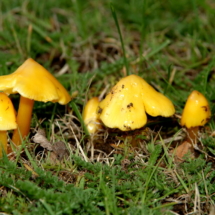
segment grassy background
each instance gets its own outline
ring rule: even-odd
[[[101,1],[93,0],[89,1],[83,0],[40,1],[2,0],[0,4],[0,75],[8,74],[14,71],[26,58],[31,57],[40,63],[56,76],[61,83],[74,95],[77,90],[78,94],[69,106],[70,110],[65,113],[65,107],[57,105],[36,103],[34,110],[33,128],[40,126],[46,129],[48,138],[52,140],[61,140],[67,143],[70,153],[68,158],[56,163],[51,162],[49,153],[31,143],[23,152],[10,160],[5,157],[0,163],[0,212],[7,214],[175,214],[182,214],[194,212],[198,214],[209,214],[214,204],[214,196],[215,188],[213,184],[215,177],[214,169],[215,143],[214,139],[211,135],[215,129],[214,118],[215,84],[214,66],[215,40],[215,3],[211,0],[172,1],[136,0]],[[142,141],[142,147],[136,150],[129,148],[129,137],[135,138],[130,134],[125,137],[121,134],[120,139],[125,146],[121,149],[108,155],[104,153],[92,159],[85,146],[91,143],[89,139],[84,139],[85,135],[77,118],[87,99],[93,96],[99,96],[106,86],[110,88],[122,77],[126,75],[126,71],[139,75],[144,78],[159,91],[168,96],[173,102],[176,108],[176,112],[180,115],[187,97],[192,90],[196,89],[203,93],[210,101],[212,112],[211,120],[202,132],[201,142],[203,150],[195,161],[188,157],[183,164],[177,165],[168,151],[173,140],[166,143],[164,139],[177,136],[181,128],[176,120],[171,125],[158,123],[149,127],[153,132],[149,134],[142,131],[139,136]],[[12,97],[16,107],[18,96]],[[163,144],[156,144],[157,138]],[[116,21],[121,31],[117,28]],[[121,45],[123,40],[124,50]]]

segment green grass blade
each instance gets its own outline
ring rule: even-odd
[[[90,136],[90,134],[87,128],[86,127],[81,114],[77,106],[74,101],[71,101],[71,105],[80,122],[84,131],[87,136]]]
[[[123,52],[124,64],[126,68],[126,72],[128,76],[129,75],[131,74],[129,68],[128,60],[127,59],[125,50],[124,43],[121,32],[117,17],[114,6],[111,4],[110,5],[110,6],[112,14],[113,17],[118,31],[119,37],[120,35],[120,40]]]

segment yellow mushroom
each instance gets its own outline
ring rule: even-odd
[[[167,117],[172,116],[175,112],[174,106],[170,100],[162,94],[158,92],[143,79],[136,75],[131,75],[121,79],[113,88],[112,88],[110,92],[102,102],[99,105],[100,120],[108,127],[113,128],[118,128],[123,131],[132,130],[137,129],[145,125],[147,121],[147,117],[146,113],[154,117],[158,116],[162,116]]]
[[[93,97],[87,102],[84,108],[82,115],[84,122],[90,134],[94,134],[95,133],[100,129],[102,128],[102,125],[100,119],[99,121],[99,116],[97,112],[98,107],[99,103],[99,101],[98,97]]]
[[[7,155],[7,130],[12,130],[17,128],[17,126],[15,112],[13,105],[11,101],[5,93],[0,92],[0,157],[2,157],[2,149],[4,150]]]
[[[195,90],[189,96],[186,102],[182,115],[181,121],[181,125],[186,127],[188,132],[188,138],[193,141],[196,142],[199,126],[204,126],[209,120],[211,116],[211,113],[208,101],[207,100],[204,96],[204,95],[199,92]]]
[[[181,121],[181,125],[184,126],[189,129],[192,128],[196,127],[203,126],[207,123],[211,116],[211,113],[208,101],[207,100],[204,95],[199,92],[195,90],[189,95],[189,96],[186,102],[182,115]]]
[[[189,95],[189,96],[186,102],[182,115],[181,121],[181,125],[186,127],[187,132],[187,136],[185,140],[182,144],[177,147],[175,154],[179,161],[182,161],[185,154],[189,152],[193,153],[194,151],[194,145],[197,144],[199,127],[205,125],[209,120],[211,116],[211,113],[208,101],[207,100],[204,95],[199,92],[195,90]]]
[[[65,88],[61,85],[55,77],[51,74],[42,66],[32,59],[28,58],[14,73],[4,76],[0,76],[0,91],[4,91],[6,94],[10,94],[19,93],[21,97],[20,98],[19,108],[18,110],[17,119],[18,129],[14,131],[13,138],[12,136],[12,141],[17,145],[21,144],[20,138],[19,131],[22,137],[24,137],[28,135],[30,129],[30,125],[32,114],[33,107],[34,103],[34,100],[39,101],[46,102],[50,101],[53,102],[57,102],[63,105],[68,103],[72,99],[68,93]]]

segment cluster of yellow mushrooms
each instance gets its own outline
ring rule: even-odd
[[[146,113],[154,117],[158,116],[169,117],[175,114],[175,109],[173,103],[166,97],[162,94],[158,92],[143,79],[136,75],[130,75],[120,80],[111,90],[101,103],[97,97],[90,99],[87,103],[83,111],[83,118],[88,130],[91,135],[99,131],[103,125],[110,128],[117,128],[123,131],[127,131],[137,129],[143,127],[147,122],[147,117]],[[193,91],[188,98],[183,111],[181,119],[181,125],[186,127],[188,135],[187,140],[180,147],[191,148],[196,142],[199,126],[202,126],[206,124],[210,118],[211,114],[208,102],[204,95],[197,91]],[[180,150],[181,155],[177,156],[182,157],[188,150]],[[175,153],[179,153],[179,151]]]
[[[120,80],[111,90],[101,103],[97,97],[90,99],[87,103],[83,111],[83,118],[89,132],[92,134],[102,128],[102,124],[110,128],[117,128],[123,131],[127,131],[137,129],[143,127],[147,122],[147,117],[146,113],[154,117],[158,116],[169,117],[175,114],[175,109],[173,103],[166,97],[162,94],[158,92],[142,78],[136,75],[130,75]],[[204,95],[197,91],[193,91],[188,98],[183,111],[181,119],[181,125],[184,126],[193,132],[197,127],[202,126],[209,120],[211,113],[208,102]]]
[[[7,130],[14,130],[12,138],[12,142],[16,145],[20,145],[23,138],[29,134],[31,120],[34,101],[50,102],[57,102],[61,104],[67,104],[71,99],[70,95],[62,85],[58,82],[56,78],[52,75],[42,66],[33,60],[34,59],[29,58],[13,73],[8,75],[0,76],[0,140],[1,145],[0,152],[0,156],[2,156],[3,149],[7,155]],[[16,93],[20,94],[20,101],[18,110],[17,114],[11,101],[7,95]]]
[[[0,152],[1,157],[3,152],[7,153],[7,130],[14,130],[12,138],[13,144],[20,145],[22,141],[29,133],[34,101],[50,102],[57,102],[64,105],[71,101],[71,97],[63,86],[42,66],[29,57],[14,73],[0,77],[0,141],[1,145]],[[95,134],[105,126],[109,128],[117,128],[123,131],[135,130],[144,126],[147,122],[147,114],[154,117],[158,116],[169,117],[175,114],[175,110],[174,106],[170,100],[162,94],[158,92],[143,79],[136,75],[130,75],[122,79],[116,84],[102,101],[95,97],[89,100],[84,108],[82,116],[88,130],[91,135]],[[209,119],[211,114],[207,99],[199,91],[193,91],[187,100],[181,119],[181,125],[187,128],[189,137],[185,146],[178,147],[188,147],[194,143],[190,143],[196,140],[199,126],[203,126]],[[8,94],[20,93],[20,101],[17,114],[8,96]]]

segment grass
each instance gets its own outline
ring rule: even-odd
[[[32,57],[55,75],[74,97],[73,101],[66,107],[49,103],[43,104],[36,102],[34,109],[31,132],[27,141],[23,142],[23,150],[0,160],[0,213],[5,214],[144,214],[209,214],[214,208],[215,179],[214,162],[215,156],[214,123],[215,79],[214,70],[215,38],[214,13],[215,5],[212,0],[173,1],[133,0],[125,1],[65,0],[57,1],[51,0],[40,3],[36,1],[10,1],[2,0],[0,4],[0,75],[10,74],[28,57]],[[210,102],[212,113],[211,121],[201,130],[200,148],[196,159],[187,156],[185,162],[177,165],[170,151],[183,141],[184,133],[177,118],[165,119],[157,118],[139,130],[126,132],[115,130],[108,130],[90,139],[81,120],[81,113],[84,105],[88,99],[106,92],[122,77],[126,76],[127,72],[141,76],[159,91],[169,97],[175,105],[177,115],[181,115],[187,97],[193,89],[203,92]],[[45,129],[47,138],[53,144],[60,141],[65,143],[66,150],[58,145],[57,154],[63,159],[57,159],[55,154],[34,143],[32,137],[39,128]],[[13,94],[11,97],[16,108],[19,97]]]

